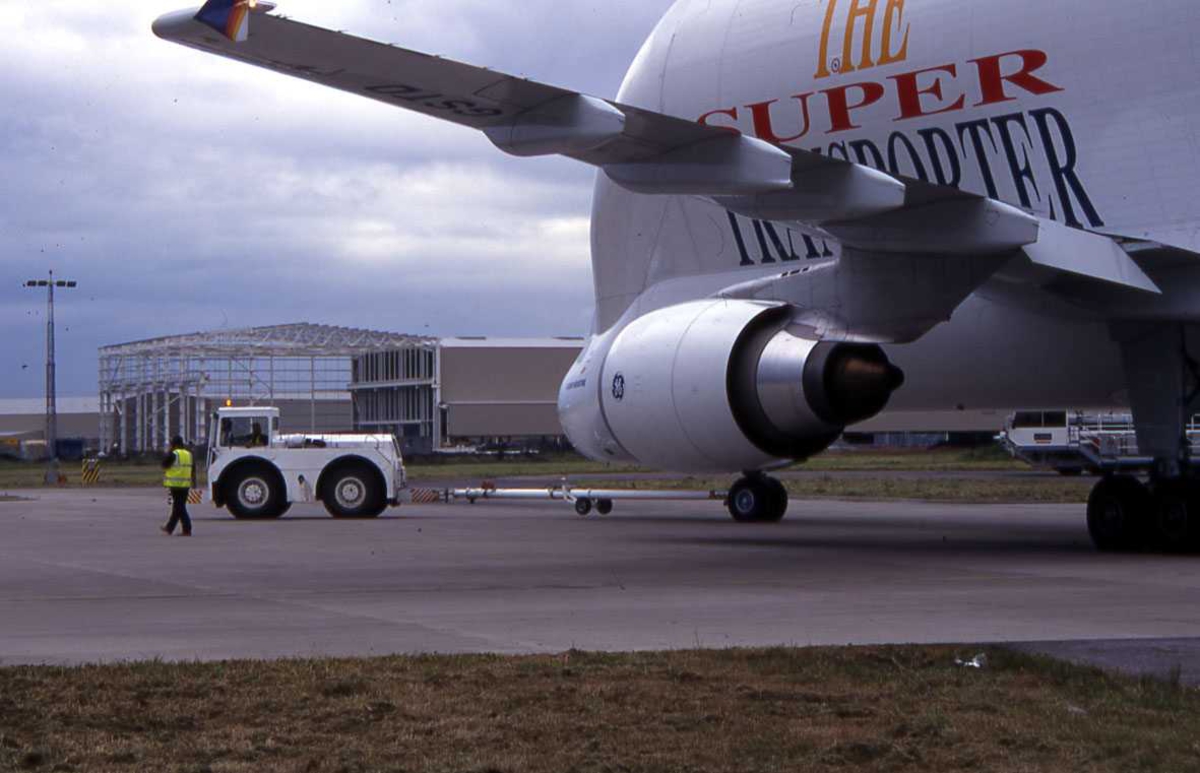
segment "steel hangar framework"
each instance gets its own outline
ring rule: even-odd
[[[354,359],[376,352],[407,353],[432,360],[438,344],[437,339],[376,331],[303,323],[172,336],[105,347],[99,351],[99,380],[101,448],[124,455],[155,452],[164,448],[172,436],[179,435],[189,444],[202,445],[208,441],[208,416],[228,399],[237,405],[274,404],[281,408],[284,426],[293,430],[322,431],[350,430],[356,425],[357,411],[350,390]],[[398,406],[397,423],[413,424],[436,438],[437,410],[433,404],[415,400],[410,407]],[[434,393],[437,374],[431,370],[419,385]]]

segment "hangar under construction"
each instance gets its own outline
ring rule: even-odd
[[[578,338],[529,339],[435,338],[303,323],[167,337],[106,347],[99,351],[100,448],[123,456],[160,451],[175,434],[194,446],[208,443],[209,418],[220,404],[279,406],[283,427],[295,431],[328,432],[349,431],[394,432],[408,453],[430,453],[450,446],[500,440],[555,440],[561,433],[556,414],[557,387],[584,343]]]

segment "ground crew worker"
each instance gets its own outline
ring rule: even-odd
[[[192,524],[187,509],[188,497],[194,482],[194,462],[192,453],[185,449],[183,439],[177,435],[171,442],[171,449],[161,462],[164,470],[164,485],[170,492],[172,508],[169,521],[159,528],[168,535],[172,535],[177,525],[182,525],[181,536],[190,537],[192,533]]]

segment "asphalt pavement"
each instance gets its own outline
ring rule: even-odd
[[[0,664],[103,662],[152,658],[175,660],[442,652],[512,653],[776,645],[948,643],[1013,642],[1108,667],[1167,674],[1177,667],[1185,680],[1200,683],[1200,558],[1151,555],[1100,555],[1091,548],[1080,506],[793,501],[788,520],[778,525],[736,525],[718,503],[620,503],[612,516],[581,519],[563,503],[488,503],[404,507],[377,521],[334,521],[316,507],[298,507],[278,522],[238,522],[208,505],[194,506],[196,536],[167,538],[157,530],[168,509],[162,490],[17,491],[29,501],[0,503]]]

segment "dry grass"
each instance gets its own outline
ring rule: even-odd
[[[1086,502],[1095,481],[1086,479],[1044,478],[1012,479],[903,478],[887,477],[885,472],[878,477],[840,477],[821,475],[783,481],[791,496],[797,499],[830,499],[876,501],[904,500],[974,504],[1024,503],[1077,504]],[[732,481],[731,477],[682,477],[677,479],[633,481],[605,483],[605,487],[621,489],[637,489],[726,490]]]
[[[116,488],[135,487],[148,487],[162,484],[163,471],[157,464],[132,462],[109,462],[102,464],[102,487]],[[44,487],[45,466],[41,464],[2,461],[0,465],[0,489],[28,489]],[[81,479],[80,465],[76,463],[61,463],[60,472],[66,479],[68,487],[79,487]]]
[[[553,657],[432,657],[196,665],[147,664],[75,669],[15,668],[0,670],[0,768],[66,771],[331,771],[438,771],[452,772],[675,771],[1179,771],[1200,769],[1200,693],[1177,685],[1127,679],[1002,651],[992,651],[989,669],[978,671],[954,667],[952,649],[909,647],[601,655],[574,653]]]

